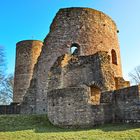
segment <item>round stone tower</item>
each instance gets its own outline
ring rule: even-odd
[[[30,84],[30,81],[32,78],[34,66],[36,63],[42,49],[43,43],[41,41],[35,40],[26,40],[24,41],[18,42],[16,45],[16,62],[15,69],[14,86],[14,92],[13,101],[18,103],[22,102],[23,98],[24,94],[25,96],[26,91]]]
[[[66,50],[66,46],[70,52],[74,50],[73,49],[77,48],[79,56],[80,55],[90,55],[94,54],[99,51],[106,51],[111,57],[111,61],[112,67],[115,73],[115,77],[122,77],[122,73],[120,57],[120,52],[117,34],[118,30],[115,23],[110,17],[103,13],[99,11],[93,9],[87,8],[68,8],[64,9],[60,9],[52,23],[50,36],[54,37],[53,38],[53,41],[51,43],[55,42],[55,46],[59,46],[59,51],[64,46],[63,50]],[[46,45],[49,42],[50,47],[51,45],[47,35],[46,41]]]

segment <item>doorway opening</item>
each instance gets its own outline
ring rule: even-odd
[[[99,105],[100,104],[100,100],[101,92],[100,88],[94,85],[93,84],[90,88],[91,94],[90,99],[92,104],[95,105]]]

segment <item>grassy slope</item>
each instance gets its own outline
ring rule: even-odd
[[[131,125],[117,124],[107,125],[95,127],[94,129],[84,130],[78,130],[70,129],[72,130],[58,128],[51,125],[47,119],[48,118],[44,115],[34,115],[30,116],[24,115],[25,116],[17,115],[12,115],[8,116],[0,116],[0,140],[119,140],[117,139],[126,140],[140,140],[140,124]]]

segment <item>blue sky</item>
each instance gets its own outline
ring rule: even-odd
[[[87,7],[96,9],[102,11],[110,16],[116,23],[120,32],[119,33],[119,39],[121,51],[121,56],[123,72],[125,78],[127,79],[128,77],[127,75],[135,66],[140,65],[140,0],[101,0],[0,0],[0,45],[5,47],[7,61],[8,73],[14,72],[15,62],[15,54],[16,42],[27,39],[32,39],[43,40],[49,31],[49,27],[56,13],[60,8],[71,7]]]

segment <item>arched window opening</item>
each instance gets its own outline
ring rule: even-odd
[[[100,100],[101,92],[100,88],[98,88],[98,87],[94,85],[90,87],[91,95],[90,100],[91,98],[91,103],[94,105],[99,105],[100,104]]]
[[[117,56],[115,51],[114,48],[111,52],[112,59],[112,63],[116,65],[117,65]]]
[[[80,53],[80,48],[78,44],[75,43],[71,45],[70,52],[71,55],[79,55]]]

